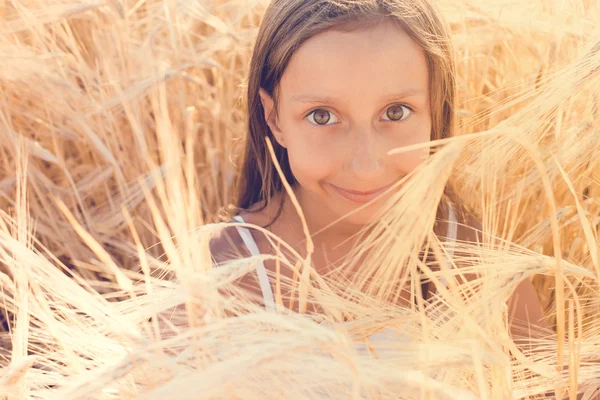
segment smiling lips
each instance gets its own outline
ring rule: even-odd
[[[343,189],[338,187],[334,185],[331,185],[334,190],[341,196],[351,201],[358,203],[367,203],[376,198],[384,192],[394,184],[392,183],[381,188],[369,191],[358,191]]]

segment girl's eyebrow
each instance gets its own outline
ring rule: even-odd
[[[307,103],[314,103],[331,104],[337,101],[344,101],[334,97],[325,95],[321,96],[310,94],[298,94],[291,98],[292,102]],[[396,93],[390,93],[383,96],[381,98],[382,101],[389,101],[402,99],[408,97],[419,95],[424,95],[427,91],[420,89],[409,89],[404,91]]]

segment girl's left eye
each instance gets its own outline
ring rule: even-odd
[[[412,112],[410,108],[404,105],[397,104],[389,107],[384,115],[388,117],[390,121],[401,121],[408,117]]]
[[[314,125],[318,125],[323,126],[330,125],[329,122],[331,122],[333,116],[333,123],[337,122],[336,117],[330,111],[323,109],[315,109],[306,116],[310,122]]]

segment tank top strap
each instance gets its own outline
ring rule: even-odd
[[[457,235],[458,225],[457,218],[454,210],[452,206],[448,204],[449,208],[448,209],[448,220],[447,241],[451,243],[455,243],[457,239]],[[448,253],[451,258],[454,254],[454,246],[450,246],[448,249]]]
[[[454,255],[454,244],[457,239],[457,232],[458,224],[455,211],[452,206],[448,202],[448,226],[446,238],[446,243],[451,243],[451,246],[446,246],[446,250],[448,257],[448,261],[451,262]],[[447,286],[447,282],[445,278],[441,275],[440,282],[445,286]],[[438,290],[436,290],[436,294],[440,294]]]
[[[256,269],[257,276],[263,299],[266,310],[270,312],[276,312],[274,296],[263,260],[260,262]],[[252,256],[260,256],[261,254],[258,248],[257,244],[248,228],[239,226],[235,226],[244,244]],[[233,217],[236,222],[245,223],[245,222],[241,216],[238,215]]]

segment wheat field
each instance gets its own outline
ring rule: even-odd
[[[452,280],[475,270],[480,278],[442,290],[430,310],[393,306],[376,291],[354,291],[335,278],[317,275],[306,260],[269,255],[297,274],[299,280],[276,279],[279,286],[296,287],[296,302],[317,301],[324,307],[320,316],[285,311],[276,315],[265,312],[233,281],[256,268],[257,257],[232,261],[214,269],[207,243],[223,226],[216,224],[223,208],[233,201],[232,184],[246,126],[245,81],[253,44],[267,0],[0,0],[0,399],[274,399],[387,398],[480,399],[593,398],[600,389],[600,203],[600,2],[596,0],[439,0],[439,4],[453,31],[460,95],[458,135],[438,144],[438,151],[384,210],[379,239],[370,236],[358,250],[382,246],[363,269],[381,271],[381,278],[399,275],[399,266],[417,267],[411,255],[425,235],[446,181],[452,181],[464,203],[482,217],[482,243],[456,243],[454,262],[467,267],[424,271],[431,280]],[[505,301],[522,279],[533,279],[550,328],[516,342],[508,333]],[[378,350],[365,338],[385,327],[411,338],[412,342],[383,341]],[[409,225],[406,217],[419,214]]]

